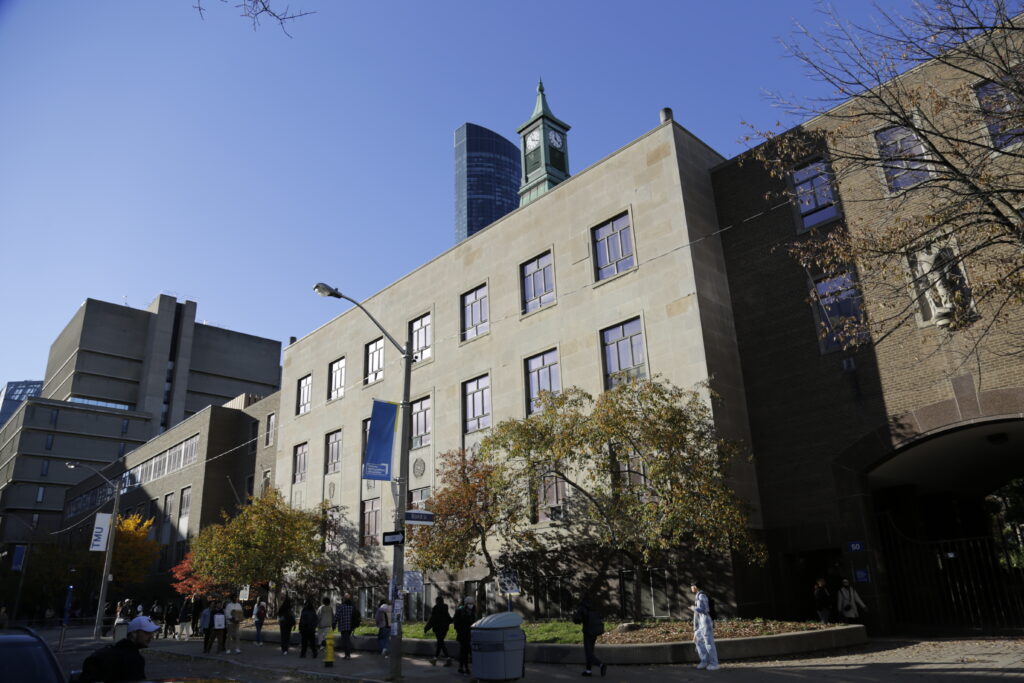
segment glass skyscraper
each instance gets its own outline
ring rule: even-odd
[[[520,165],[520,153],[517,146],[502,136],[490,130],[471,123],[465,123],[455,131],[455,243],[460,242],[519,207]]]
[[[43,381],[13,381],[7,383],[0,391],[0,426],[6,423],[7,419],[14,413],[17,408],[25,399],[40,395],[43,385]]]

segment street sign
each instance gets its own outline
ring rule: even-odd
[[[384,532],[382,536],[382,541],[383,545],[403,545],[405,540],[405,535],[403,531],[393,531],[391,532]]]
[[[405,513],[405,524],[422,525],[434,525],[434,513],[429,511],[421,510],[407,510]]]
[[[245,585],[240,589],[239,594],[239,601],[248,601],[250,597],[250,585]]]
[[[861,552],[866,550],[866,543],[859,541],[853,541],[847,543],[849,553],[850,552]]]
[[[519,595],[521,592],[517,573],[513,570],[503,570],[498,576],[499,591],[504,594],[509,595]]]
[[[870,575],[868,569],[855,569],[854,575],[856,583],[870,583]]]
[[[422,593],[424,588],[423,577],[422,572],[413,570],[404,570],[404,588],[406,592],[413,593]]]

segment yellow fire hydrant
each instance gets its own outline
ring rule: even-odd
[[[327,633],[325,640],[325,644],[324,667],[332,668],[334,664],[335,638],[338,633],[339,632],[333,629]]]

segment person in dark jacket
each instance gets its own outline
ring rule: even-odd
[[[424,633],[433,630],[435,635],[436,641],[435,654],[432,660],[432,664],[436,664],[437,659],[440,658],[442,651],[446,660],[445,666],[451,666],[452,659],[446,647],[445,640],[452,621],[447,605],[445,604],[443,596],[438,596],[434,605],[431,611],[430,617],[424,627]]]
[[[471,626],[476,620],[473,596],[467,596],[457,608],[454,615],[453,622],[459,647],[459,673],[470,674]]]
[[[354,605],[351,594],[346,594],[341,603],[336,609],[333,622],[333,626],[339,631],[341,638],[342,646],[344,653],[344,659],[351,659],[352,643],[351,636],[353,631],[359,624],[361,620],[361,615]]]
[[[581,600],[572,618],[573,622],[582,625],[583,642],[585,658],[585,669],[581,675],[588,677],[592,675],[592,666],[596,665],[599,669],[602,677],[606,676],[607,666],[598,659],[595,653],[596,641],[599,636],[604,633],[604,626],[602,616],[592,605],[589,598],[584,596]]]
[[[224,653],[226,648],[227,620],[223,608],[224,606],[222,601],[217,600],[213,602],[210,608],[209,621],[209,627],[206,632],[204,643],[204,652],[209,652],[213,643],[216,643],[217,647],[215,654],[219,654]]]
[[[816,583],[813,593],[816,611],[822,624],[829,624],[831,621],[831,609],[832,599],[827,587],[827,581],[823,578],[819,578]]]
[[[176,637],[178,610],[173,603],[168,603],[166,614],[164,621],[164,638],[172,638]]]
[[[280,632],[280,639],[282,654],[287,655],[290,648],[290,636],[292,631],[295,626],[295,617],[290,597],[285,597],[278,611],[278,621]]]
[[[142,616],[134,619],[129,623],[127,636],[116,644],[102,648],[85,659],[80,679],[80,683],[113,683],[146,680],[145,661],[139,650],[148,647],[155,633],[160,627],[148,617]]]
[[[316,641],[316,631],[319,620],[316,609],[314,608],[313,601],[307,599],[304,604],[300,614],[299,623],[300,638],[301,646],[300,657],[305,659],[307,646],[311,652],[313,658],[317,658],[318,648]]]

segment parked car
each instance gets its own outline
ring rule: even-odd
[[[68,679],[47,643],[33,630],[27,627],[14,626],[0,631],[0,658],[3,681],[30,681],[34,683],[65,683]]]

